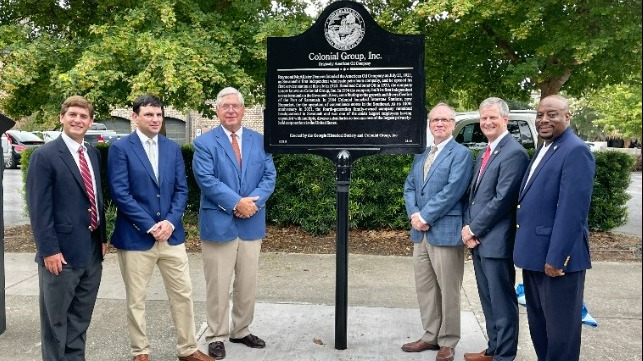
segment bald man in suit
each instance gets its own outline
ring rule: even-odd
[[[593,155],[584,141],[574,134],[570,126],[571,114],[567,100],[558,94],[542,98],[537,108],[536,123],[538,134],[544,141],[535,154],[521,183],[518,201],[514,263],[522,269],[529,328],[535,351],[540,361],[579,361],[581,339],[581,317],[586,269],[591,268],[588,221],[595,171],[595,161]]]

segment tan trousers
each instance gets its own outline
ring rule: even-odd
[[[207,330],[205,332],[206,343],[225,340],[230,337],[235,338],[242,338],[250,334],[249,327],[253,320],[255,307],[258,263],[262,240],[244,241],[238,238],[229,242],[219,242],[205,241],[201,242],[206,291]],[[232,290],[232,322],[230,325],[230,294]],[[234,275],[234,282],[231,286]]]
[[[147,290],[155,265],[157,265],[161,274],[170,304],[171,312],[177,335],[177,352],[179,356],[188,356],[197,350],[196,334],[192,298],[192,287],[186,250],[184,244],[171,246],[164,242],[158,242],[148,251],[134,251],[118,250],[118,256],[120,268],[126,290],[128,328],[130,339],[132,355],[145,354],[150,354],[150,345],[146,334],[145,305],[147,294]]]
[[[464,251],[463,246],[434,246],[429,244],[426,239],[419,243],[414,244],[414,263],[416,290],[422,322],[425,333],[422,338],[425,342],[455,348],[461,337],[461,306],[460,297],[464,271]]]

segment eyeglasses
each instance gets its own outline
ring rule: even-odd
[[[455,119],[437,118],[432,118],[434,119],[430,119],[430,123],[434,124],[441,123],[446,123],[450,122],[455,121]]]
[[[236,111],[241,109],[243,106],[240,104],[222,104],[217,107],[225,111],[231,109]]]

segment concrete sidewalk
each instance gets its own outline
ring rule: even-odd
[[[314,255],[263,253],[260,259],[258,301],[252,332],[267,341],[266,349],[257,350],[226,342],[227,361],[279,360],[310,361],[335,360],[434,360],[436,352],[428,351],[418,354],[403,353],[400,349],[401,344],[418,339],[422,332],[414,287],[412,257],[349,255],[348,348],[341,351],[334,348],[335,255]],[[641,291],[642,263],[596,263],[587,274],[585,302],[591,314],[600,323],[598,328],[583,327],[582,360],[642,360]],[[0,361],[18,360],[33,361],[40,360],[37,269],[32,254],[10,253],[5,255],[7,309],[7,331],[0,336]],[[130,360],[125,314],[124,288],[115,255],[109,254],[104,264],[103,280],[88,337],[87,360]],[[158,271],[152,280],[148,301],[148,331],[152,346],[152,361],[176,360],[175,338],[167,300]],[[466,262],[462,295],[462,338],[456,350],[456,360],[463,360],[463,353],[480,351],[485,348],[484,323],[471,262]],[[190,254],[198,336],[202,335],[205,324],[205,290],[200,254]],[[536,360],[529,336],[525,310],[520,308],[520,342],[517,360],[526,361]],[[208,348],[200,336],[201,350]]]

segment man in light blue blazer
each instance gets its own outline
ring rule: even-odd
[[[429,112],[429,128],[434,138],[434,143],[424,153],[415,156],[412,167],[404,185],[404,198],[407,212],[411,225],[411,241],[415,244],[413,253],[416,289],[424,332],[420,340],[402,345],[402,350],[408,352],[418,352],[428,350],[438,350],[435,361],[452,361],[454,357],[454,350],[460,339],[461,332],[460,321],[460,293],[464,270],[464,247],[461,240],[461,231],[463,224],[463,198],[472,175],[473,159],[472,152],[467,148],[457,143],[452,136],[455,125],[455,111],[445,103],[440,103]]]
[[[133,104],[132,119],[138,128],[131,134],[110,145],[108,156],[108,168],[109,184],[112,198],[117,207],[117,215],[111,242],[118,250],[119,263],[126,290],[128,328],[130,339],[130,350],[134,361],[149,361],[150,345],[146,332],[145,305],[148,285],[156,264],[161,273],[171,307],[172,317],[177,335],[177,350],[179,361],[209,361],[214,360],[197,349],[192,298],[192,287],[185,244],[185,233],[182,220],[187,201],[188,190],[184,162],[179,144],[159,134],[163,123],[164,109],[160,100],[148,94],[137,97]]]
[[[515,270],[513,260],[516,204],[521,180],[529,161],[526,150],[508,133],[509,111],[507,103],[500,98],[492,97],[483,101],[480,105],[480,127],[488,141],[487,148],[479,153],[469,190],[468,203],[465,211],[464,220],[465,225],[462,230],[462,240],[471,251],[478,290],[485,319],[488,341],[488,347],[480,352],[463,354],[466,361],[511,361],[515,359],[518,345],[518,305],[515,290]]]
[[[530,334],[539,361],[572,361],[579,360],[581,340],[581,316],[586,269],[591,268],[588,221],[595,171],[595,160],[589,148],[569,127],[571,115],[567,100],[558,94],[542,98],[537,108],[536,123],[538,134],[544,141],[535,154],[522,181],[518,202],[514,263],[522,269]]]
[[[257,132],[241,126],[245,108],[242,94],[234,88],[228,87],[219,92],[215,104],[220,126],[196,138],[194,142],[193,173],[201,191],[199,215],[199,224],[206,288],[207,327],[205,334],[209,354],[217,360],[225,358],[225,340],[255,348],[265,348],[265,342],[250,332],[249,328],[254,316],[258,262],[262,240],[266,233],[265,221],[266,215],[265,204],[275,188],[276,172],[271,155],[264,151],[263,136]],[[232,320],[230,325],[230,284],[234,275]]]

